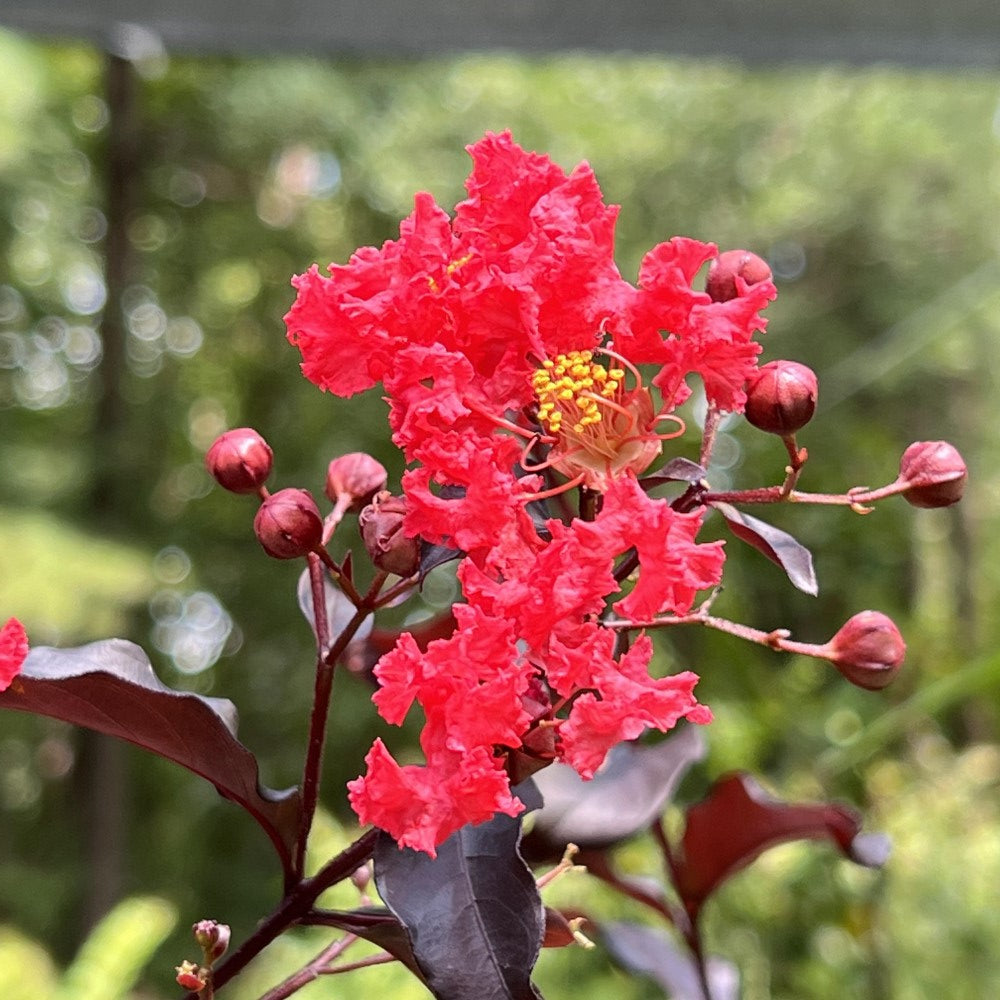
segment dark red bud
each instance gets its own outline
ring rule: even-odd
[[[903,495],[910,504],[919,508],[932,508],[948,506],[957,502],[962,498],[967,479],[967,467],[959,452],[949,443],[944,441],[915,442],[906,449],[901,459],[899,479],[909,484]]]
[[[202,948],[206,962],[211,963],[222,956],[228,948],[231,935],[231,927],[213,920],[207,919],[194,924],[192,930],[196,941]]]
[[[251,428],[238,428],[226,432],[217,438],[206,455],[206,467],[215,480],[226,489],[235,493],[254,493],[264,484],[272,469],[273,454],[271,449],[261,435]]]
[[[411,576],[418,569],[420,552],[418,539],[407,537],[404,532],[403,525],[406,512],[406,505],[404,497],[393,497],[389,492],[382,492],[360,512],[359,525],[366,548],[375,566],[402,577]]]
[[[810,421],[815,411],[818,394],[817,376],[806,366],[792,361],[778,360],[762,366],[746,381],[747,401],[745,409],[746,418],[754,427],[770,433],[786,436],[793,434]]]
[[[348,510],[359,511],[369,504],[377,493],[385,489],[388,477],[385,467],[373,457],[364,453],[349,453],[333,460],[329,464],[325,488],[325,493],[330,500],[335,503],[343,497],[353,498]]]
[[[320,546],[323,530],[323,520],[310,492],[301,489],[289,488],[277,492],[267,497],[262,503],[255,517],[254,530],[260,543],[266,552],[274,558],[287,559],[302,557]]]
[[[892,620],[880,612],[867,610],[855,615],[846,622],[827,645],[828,657],[847,680],[860,687],[870,690],[878,690],[887,686],[896,676],[903,662],[906,648],[902,636]]]
[[[772,273],[767,263],[757,255],[745,250],[724,251],[710,266],[706,282],[706,293],[716,302],[727,301],[736,297],[740,294],[735,281],[738,275],[748,286],[771,279]]]

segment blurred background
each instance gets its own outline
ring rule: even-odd
[[[214,436],[231,426],[255,426],[276,451],[271,487],[301,486],[321,497],[327,461],[344,451],[369,450],[400,476],[377,391],[349,402],[325,396],[303,380],[283,328],[292,275],[394,237],[418,189],[448,208],[463,196],[467,143],[500,128],[566,167],[589,159],[610,202],[620,204],[619,267],[632,280],[644,251],[677,233],[757,252],[770,262],[778,287],[762,359],[795,358],[819,373],[819,413],[799,438],[812,454],[800,486],[819,491],[890,482],[910,441],[945,438],[959,446],[970,468],[970,489],[958,508],[917,512],[897,498],[863,518],[839,508],[756,510],[813,550],[821,589],[817,599],[798,592],[759,554],[732,539],[718,615],[823,642],[855,611],[876,607],[898,621],[910,649],[899,681],[880,695],[849,688],[832,670],[696,630],[659,640],[662,667],[700,672],[699,697],[715,710],[708,760],[682,786],[680,802],[694,801],[719,773],[745,767],[783,798],[846,800],[895,841],[886,871],[859,870],[818,845],[781,847],[731,882],[708,908],[710,948],[741,966],[746,999],[983,997],[1000,978],[1000,778],[997,481],[1000,349],[998,72],[982,69],[915,69],[827,64],[750,68],[732,59],[593,54],[443,54],[430,58],[170,57],[154,45],[130,62],[89,45],[48,42],[0,32],[0,619],[19,615],[35,644],[76,645],[114,634],[140,642],[169,686],[232,698],[267,785],[297,782],[312,688],[312,637],[295,604],[298,567],[267,560],[252,536],[253,501],[214,488],[201,463]],[[12,999],[175,996],[172,967],[193,953],[187,927],[205,916],[227,921],[242,938],[280,895],[280,874],[264,834],[209,786],[153,757],[48,721],[6,712],[0,718],[0,994]],[[353,835],[343,791],[380,728],[363,685],[344,674],[336,692],[319,851],[334,852]],[[546,996],[653,998],[663,991],[617,972],[602,950],[543,954],[537,978]],[[780,442],[734,420],[723,433],[711,482],[749,487],[779,482],[786,457]],[[318,949],[324,938],[303,932],[276,945],[225,995],[250,1000]],[[405,974],[390,967],[308,987],[301,995],[425,995]],[[573,877],[550,897],[610,917],[641,914]],[[654,853],[638,841],[621,854],[628,871],[656,874]],[[97,970],[112,952],[135,967],[111,980]],[[446,606],[456,593],[446,578],[426,601]],[[677,453],[697,457],[698,435],[691,430]]]

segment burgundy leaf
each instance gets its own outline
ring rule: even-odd
[[[665,996],[673,1000],[739,1000],[739,975],[734,965],[721,958],[709,957],[706,963],[706,971],[711,997],[707,998],[694,960],[686,950],[682,950],[671,936],[660,928],[623,922],[601,924],[601,938],[615,962],[627,971],[647,976],[663,988]]]
[[[818,584],[815,575],[811,553],[788,533],[747,514],[726,503],[716,502],[711,505],[721,513],[735,536],[755,548],[783,569],[795,587],[813,596],[818,593]]]
[[[212,782],[220,794],[244,807],[271,838],[288,875],[300,821],[300,800],[297,788],[280,792],[261,787],[256,757],[236,739],[237,713],[231,701],[171,690],[157,678],[143,650],[124,640],[110,639],[71,649],[40,647],[32,649],[14,685],[0,695],[0,706],[51,717],[126,740],[182,766]]]
[[[383,900],[407,930],[416,960],[433,995],[439,1000],[539,1000],[540,995],[529,978],[541,946],[545,923],[541,901],[533,877],[518,852],[521,819],[499,814],[486,823],[460,829],[439,846],[436,859],[412,849],[398,847],[389,834],[381,833],[375,849],[375,880]]]
[[[533,857],[536,852],[536,840],[543,839],[560,854],[566,844],[573,843],[582,848],[607,847],[626,839],[645,829],[661,812],[689,767],[705,756],[705,742],[701,730],[688,724],[658,744],[647,746],[631,743],[619,744],[609,754],[605,764],[591,781],[584,781],[569,765],[553,764],[536,774],[533,779],[544,797],[544,806],[536,815],[530,838]]]
[[[707,897],[727,878],[748,865],[767,849],[781,843],[805,839],[824,839],[832,841],[844,855],[860,864],[875,867],[883,864],[888,854],[886,839],[870,835],[859,836],[861,818],[855,811],[839,804],[788,804],[772,798],[748,774],[738,773],[721,779],[712,787],[707,798],[689,809],[680,855],[676,860],[676,881],[678,891],[693,921]]]

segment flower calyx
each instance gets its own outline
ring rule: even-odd
[[[414,574],[419,566],[420,550],[419,540],[404,534],[404,522],[407,510],[405,498],[393,496],[389,491],[383,491],[374,497],[373,501],[360,512],[359,525],[365,546],[374,564],[378,568],[405,578]]]

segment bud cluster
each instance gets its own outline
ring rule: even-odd
[[[254,533],[265,552],[273,558],[285,560],[303,557],[315,552],[320,553],[345,513],[358,513],[361,536],[374,565],[384,571],[407,578],[417,571],[420,553],[419,540],[406,536],[403,527],[406,511],[406,500],[385,491],[389,475],[384,466],[369,454],[358,452],[342,455],[329,462],[324,489],[325,494],[335,506],[325,520],[311,493],[304,489],[289,487],[270,494],[264,485],[272,470],[273,451],[258,432],[248,427],[224,432],[213,444],[206,455],[206,467],[215,480],[227,490],[237,493],[257,493],[262,499],[254,519]]]

